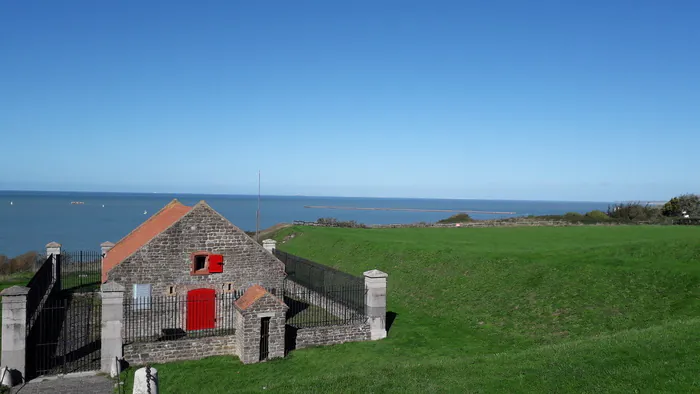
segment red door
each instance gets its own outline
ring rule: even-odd
[[[215,297],[216,291],[213,289],[197,289],[187,292],[187,331],[215,328]]]

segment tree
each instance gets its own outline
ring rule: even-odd
[[[671,217],[678,216],[683,216],[684,212],[691,217],[695,217],[700,216],[700,196],[693,194],[684,194],[671,199],[662,207],[662,215]]]
[[[658,219],[661,212],[659,209],[649,205],[638,202],[632,202],[628,203],[621,203],[610,206],[608,208],[607,214],[610,218],[626,222],[640,222],[653,221]]]

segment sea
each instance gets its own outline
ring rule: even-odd
[[[0,191],[0,254],[14,256],[29,251],[42,251],[47,243],[54,241],[62,244],[64,250],[99,250],[99,244],[107,240],[115,243],[174,198],[187,205],[192,205],[203,200],[238,227],[247,231],[254,231],[256,227],[256,214],[258,207],[258,195],[216,195],[137,193]],[[469,214],[476,219],[485,219],[532,215],[559,214],[570,212],[584,213],[594,209],[607,210],[608,202],[523,201],[503,200],[380,198],[286,196],[275,196],[263,195],[260,199],[260,229],[284,222],[290,223],[296,220],[314,221],[322,217],[333,217],[339,220],[352,220],[366,224],[403,224],[419,222],[434,222],[452,215],[458,212],[435,212],[307,208],[307,206],[324,206],[366,208],[395,208],[425,210],[435,210],[513,212],[497,214]]]

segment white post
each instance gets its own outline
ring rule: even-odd
[[[17,379],[13,379],[15,384],[19,383],[19,379],[25,379],[26,373],[26,348],[27,326],[27,295],[29,291],[29,287],[14,286],[3,290],[0,294],[2,298],[2,337],[1,341],[2,347],[0,363],[12,372],[18,374]]]
[[[388,274],[376,269],[364,272],[366,292],[366,312],[370,325],[370,340],[376,340],[386,338],[387,334],[386,327],[386,300],[387,280]]]
[[[268,252],[273,253],[276,248],[276,243],[278,242],[272,239],[266,239],[264,240],[263,241],[263,246]]]
[[[144,367],[135,371],[134,377],[133,390],[133,394],[158,394],[158,372],[156,368],[150,367]],[[150,369],[148,375],[147,372],[147,368]]]

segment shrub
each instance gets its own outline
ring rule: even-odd
[[[453,215],[445,219],[440,220],[436,223],[443,224],[447,224],[462,223],[474,221],[473,220],[468,214],[464,213],[459,213],[454,215]]]
[[[643,204],[639,202],[633,202],[629,203],[624,203],[614,204],[608,207],[607,215],[611,218],[625,222],[638,222],[659,221],[661,214],[661,210],[648,204]]]
[[[599,210],[594,210],[585,214],[585,216],[594,220],[599,221],[606,221],[610,219],[610,218],[606,213]]]
[[[353,220],[347,221],[340,221],[335,218],[329,217],[327,218],[320,218],[315,222],[322,226],[334,227],[355,228],[367,228],[366,224],[359,223]]]
[[[581,213],[575,212],[567,212],[564,216],[564,218],[575,219],[579,219],[583,218],[583,215]]]

